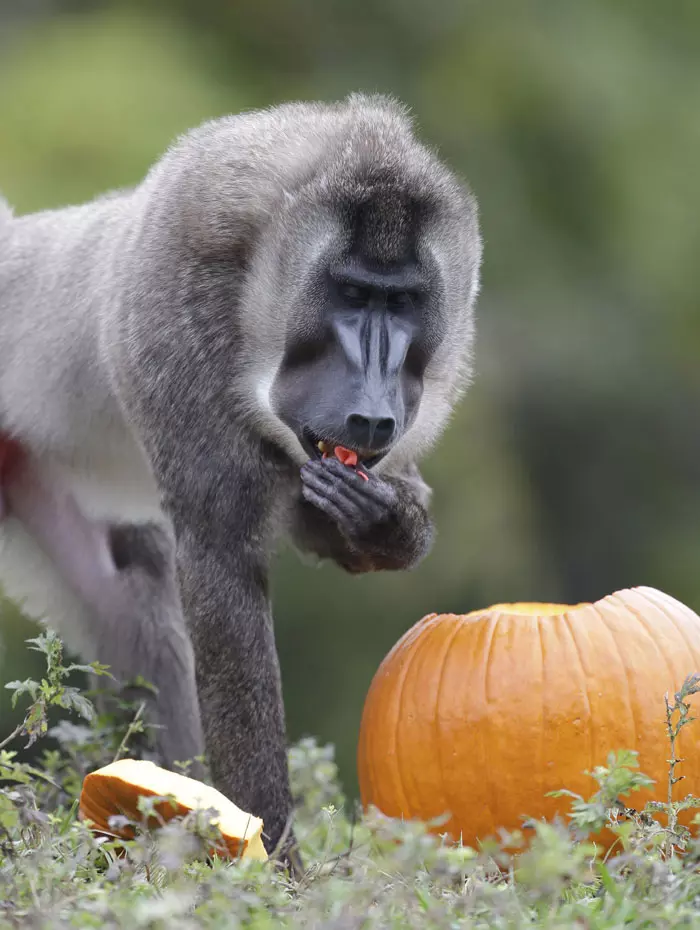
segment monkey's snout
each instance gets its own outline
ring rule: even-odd
[[[396,431],[396,421],[391,417],[370,417],[356,412],[347,417],[345,426],[349,437],[353,445],[361,449],[365,449],[369,451],[375,451],[386,448],[393,438]]]

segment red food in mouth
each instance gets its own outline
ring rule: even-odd
[[[342,446],[338,445],[333,448],[332,453],[342,464],[355,469],[357,474],[364,480],[368,482],[368,475],[357,468],[358,464],[358,458],[357,453]],[[323,459],[329,458],[331,453],[324,451],[322,455]]]
[[[356,453],[341,446],[336,446],[332,452],[341,463],[350,467],[357,468],[358,458],[357,453]]]

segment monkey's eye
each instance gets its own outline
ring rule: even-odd
[[[343,283],[340,288],[342,296],[349,306],[356,307],[365,307],[369,304],[371,297],[371,291],[369,288],[347,283]]]
[[[414,303],[413,295],[406,291],[394,291],[387,294],[387,307],[391,310],[403,310],[412,307]]]

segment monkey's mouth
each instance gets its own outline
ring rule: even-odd
[[[326,456],[333,456],[336,448],[340,448],[356,455],[358,464],[368,471],[386,456],[388,450],[378,453],[374,453],[348,446],[343,446],[331,440],[325,440],[314,434],[305,430],[302,435],[302,444],[310,457],[320,459]]]

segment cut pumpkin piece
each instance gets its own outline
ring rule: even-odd
[[[133,830],[128,827],[117,830],[109,826],[109,818],[120,814],[137,822],[142,816],[138,809],[138,797],[167,797],[173,799],[156,802],[156,809],[164,821],[198,810],[216,809],[218,815],[211,819],[221,832],[228,854],[233,858],[250,858],[264,861],[268,858],[262,839],[263,820],[243,811],[217,790],[197,780],[164,769],[149,761],[123,759],[88,774],[84,779],[80,798],[79,815],[82,820],[90,821],[92,829],[96,832],[128,839],[133,837]],[[157,818],[151,818],[150,826],[158,826]]]

